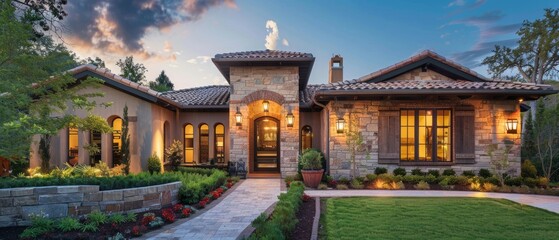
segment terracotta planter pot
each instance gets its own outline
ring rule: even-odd
[[[320,170],[301,170],[302,175],[303,177],[304,183],[307,187],[316,188],[320,184],[324,170],[322,169]]]

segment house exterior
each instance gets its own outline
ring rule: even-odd
[[[282,176],[294,175],[297,171],[297,159],[300,152],[307,148],[315,148],[324,152],[328,172],[334,176],[348,176],[354,168],[361,175],[373,172],[376,167],[397,168],[443,169],[452,168],[459,172],[491,167],[487,149],[490,144],[502,144],[507,140],[514,145],[508,154],[511,166],[518,174],[520,169],[520,114],[524,101],[559,92],[547,85],[536,85],[488,79],[463,66],[430,51],[425,51],[394,65],[353,80],[343,80],[343,58],[337,55],[330,60],[328,83],[313,85],[308,84],[315,58],[308,53],[265,50],[220,54],[215,55],[212,61],[228,82],[230,86],[209,86],[159,93],[125,79],[107,70],[90,65],[80,66],[69,71],[78,79],[96,77],[106,81],[100,89],[90,90],[104,92],[106,96],[98,101],[113,102],[112,107],[95,109],[93,113],[105,118],[115,131],[111,135],[64,129],[51,142],[52,165],[60,165],[70,161],[87,164],[94,160],[106,162],[110,165],[118,163],[123,106],[128,105],[131,147],[131,172],[147,170],[147,160],[153,153],[163,159],[163,150],[174,140],[180,140],[184,147],[183,165],[224,165],[231,161],[244,161],[250,174],[276,173]],[[101,148],[101,153],[91,157],[82,147],[95,144]],[[32,166],[40,166],[39,154],[32,154]],[[82,117],[86,112],[74,112]],[[31,150],[38,152],[35,144]]]

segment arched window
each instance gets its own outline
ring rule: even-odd
[[[98,151],[97,151],[92,154],[90,152],[90,163],[93,165],[100,162],[101,161],[102,145],[102,136],[101,132],[95,131],[90,131],[90,146],[92,147],[96,147]]]
[[[113,120],[111,125],[113,130],[112,137],[112,154],[113,158],[112,160],[113,166],[118,165],[116,164],[121,164],[121,159],[122,139],[121,141],[122,135],[122,126],[123,122],[121,118],[118,117]]]
[[[193,140],[194,136],[193,127],[191,124],[186,124],[184,128],[184,148],[185,154],[184,152],[185,159],[185,163],[193,163],[194,157],[194,151]]]
[[[69,127],[71,128],[68,128],[68,163],[71,165],[76,165],[78,162],[79,144],[78,129],[73,127]]]
[[[306,125],[301,130],[301,151],[303,151],[307,149],[312,148],[312,144],[313,136],[312,129],[310,126]]]
[[[163,148],[162,150],[164,163],[166,161],[165,156],[165,151],[170,145],[170,129],[169,122],[167,121],[164,122],[163,131],[163,140],[162,138],[163,144],[162,143]]]
[[[225,129],[223,124],[220,123],[215,125],[214,138],[215,143],[214,146],[215,152],[214,150],[215,157],[218,163],[224,163],[224,140]]]
[[[207,124],[201,124],[199,128],[199,163],[207,163],[209,159],[209,128]]]

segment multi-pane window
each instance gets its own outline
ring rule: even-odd
[[[401,110],[400,115],[400,157],[402,161],[415,161],[430,162],[434,161],[445,162],[451,161],[451,111],[447,109],[417,109],[413,110]]]
[[[225,129],[223,124],[217,124],[216,126],[215,124],[214,139],[215,143],[214,147],[215,151],[214,150],[215,159],[216,157],[218,163],[223,163],[224,161],[224,153]]]
[[[194,145],[193,147],[194,141],[194,130],[192,125],[191,124],[187,124],[184,128],[184,151],[185,151],[184,155],[185,159],[185,163],[193,163],[194,159]]]
[[[199,128],[199,163],[207,163],[209,159],[209,128],[207,124],[201,124]]]
[[[71,165],[76,164],[78,160],[79,146],[78,133],[78,129],[73,127],[69,127],[71,128],[68,128],[68,160]]]
[[[120,164],[122,155],[121,153],[122,145],[121,134],[122,136],[122,126],[123,122],[122,119],[117,117],[113,120],[111,125],[113,130],[112,137],[112,152],[113,160],[112,162],[113,166]]]

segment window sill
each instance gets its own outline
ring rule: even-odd
[[[407,162],[403,161],[400,161],[398,165],[403,166],[451,166],[455,164],[454,162],[425,162],[411,161]]]

